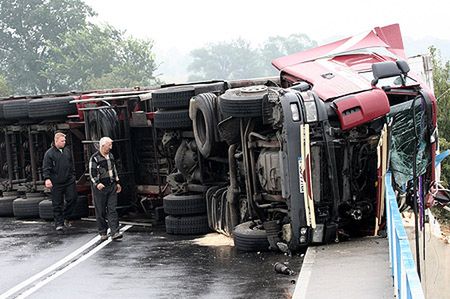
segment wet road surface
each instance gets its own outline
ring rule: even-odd
[[[298,274],[301,266],[302,257],[295,255],[291,257],[278,253],[267,252],[255,253],[238,252],[227,237],[216,234],[209,234],[205,236],[179,236],[167,235],[162,227],[148,228],[133,226],[125,232],[123,241],[110,242],[93,255],[31,293],[28,298],[122,298],[126,297],[143,298],[290,298],[294,290],[297,275],[289,276],[275,273],[272,266],[276,262],[289,263],[289,267]],[[0,297],[7,291],[68,255],[88,242],[96,236],[95,223],[83,221],[76,222],[76,227],[63,234],[56,233],[52,223],[40,221],[30,222],[17,220],[10,218],[0,218]],[[16,297],[47,277],[43,277],[13,295]]]

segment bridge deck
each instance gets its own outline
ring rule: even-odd
[[[311,247],[307,251],[296,286],[293,298],[297,299],[304,298],[310,299],[335,298],[363,298],[367,299],[372,298],[377,299],[394,297],[393,285],[389,264],[389,248],[387,238],[371,237],[364,238],[333,244],[323,246]]]

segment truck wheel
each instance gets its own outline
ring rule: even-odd
[[[262,225],[258,225],[252,221],[250,221],[238,225],[234,228],[233,235],[234,243],[236,248],[241,251],[269,251],[269,244],[266,231],[263,229]]]
[[[28,100],[24,99],[20,100],[15,100],[7,101],[3,103],[3,113],[4,119],[24,119],[28,118]]]
[[[189,102],[192,97],[195,96],[195,88],[192,86],[180,86],[178,87],[171,87],[159,89],[152,92],[152,102],[154,108],[182,108],[189,107]]]
[[[0,197],[0,216],[5,217],[7,217],[14,216],[13,209],[13,201],[18,197],[16,196],[7,196],[3,197]]]
[[[222,112],[225,116],[242,117],[258,117],[262,116],[263,112],[263,100],[268,94],[268,87],[263,85],[259,85],[227,90],[224,94],[219,97],[219,104]]]
[[[100,109],[98,110],[88,111],[87,117],[88,116],[86,125],[89,130],[90,138],[92,140],[98,140],[102,137],[107,136],[115,140],[119,135],[119,121],[118,116],[115,110],[111,109]],[[98,150],[98,142],[92,145],[94,150]]]
[[[209,231],[207,216],[206,215],[196,216],[187,216],[183,217],[179,216],[172,216],[168,215],[165,219],[166,232],[169,234],[180,235],[195,235],[208,233]]]
[[[69,102],[75,99],[72,97],[64,97],[60,98],[50,98],[34,99],[29,102],[29,107],[28,116],[31,118],[61,117],[65,117],[77,113],[77,109],[75,104],[72,104]]]
[[[14,216],[17,218],[38,218],[39,216],[39,203],[45,198],[41,197],[32,197],[30,198],[20,198],[13,201],[13,208]]]
[[[54,218],[52,201],[48,199],[44,199],[46,200],[42,200],[39,204],[39,216],[41,219],[48,220],[53,220]]]
[[[186,109],[182,110],[160,110],[154,113],[154,124],[155,128],[160,129],[171,129],[192,128],[192,122],[189,116],[189,111]]]
[[[202,93],[213,92],[222,92],[225,90],[225,86],[224,82],[218,82],[214,83],[183,86],[178,86],[163,88],[152,92],[152,99],[153,107],[156,108],[173,109],[188,108],[189,106],[190,99],[195,96]]]
[[[216,224],[217,212],[217,208],[214,201],[214,196],[217,191],[222,188],[219,186],[212,186],[206,191],[205,196],[207,209],[208,223],[209,227],[213,230],[216,230],[217,222]]]
[[[213,153],[216,139],[218,139],[217,124],[216,110],[217,96],[211,93],[205,93],[193,97],[190,103],[189,115],[193,123],[193,131],[195,140],[200,153],[205,157],[209,157]]]
[[[165,196],[163,200],[164,212],[170,215],[184,215],[201,214],[206,212],[206,202],[203,194],[187,195],[180,195],[170,194]]]

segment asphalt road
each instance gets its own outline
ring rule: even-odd
[[[62,234],[55,231],[52,223],[43,221],[22,221],[11,218],[0,218],[0,298],[123,298],[127,297],[140,298],[290,298],[294,291],[297,275],[289,276],[276,273],[273,269],[274,262],[286,262],[298,275],[303,257],[297,254],[291,257],[278,253],[269,252],[251,253],[238,252],[233,246],[230,239],[214,233],[203,236],[174,236],[166,234],[163,227],[147,228],[137,226],[127,227],[122,241],[108,241],[99,243],[94,222],[78,221],[73,228]]]

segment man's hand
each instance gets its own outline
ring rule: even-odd
[[[104,189],[105,187],[105,185],[101,183],[100,183],[96,185],[96,188],[100,191]]]
[[[45,187],[49,189],[51,189],[53,187],[52,183],[50,179],[46,179],[45,182]]]
[[[120,193],[122,189],[120,184],[117,184],[116,187],[116,193]]]

